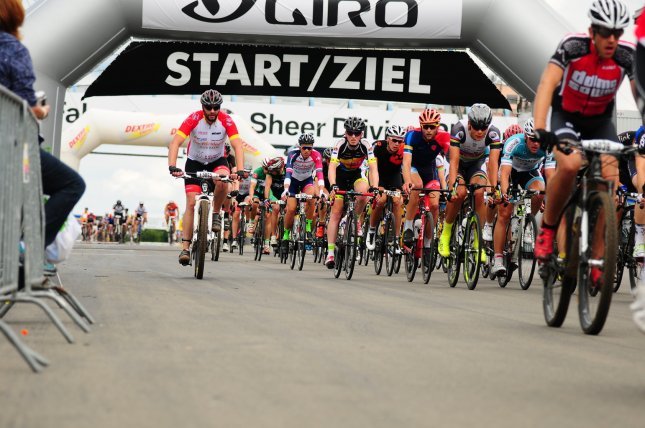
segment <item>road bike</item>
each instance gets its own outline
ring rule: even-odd
[[[614,283],[614,292],[618,291],[622,281],[624,270],[627,269],[630,283],[630,290],[633,292],[641,277],[644,264],[642,260],[635,259],[633,255],[635,236],[635,231],[634,212],[635,206],[642,198],[642,194],[628,192],[622,188],[617,191],[618,198],[618,202],[617,206],[620,213],[620,220],[618,228],[619,237],[618,242],[616,273]]]
[[[393,210],[393,198],[397,198],[401,197],[401,191],[383,190],[379,192],[386,195],[386,199],[381,219],[376,229],[374,254],[373,257],[375,273],[380,276],[385,259],[386,272],[388,276],[391,276],[394,270],[395,262],[396,257],[401,257],[399,249],[399,243],[396,238],[395,221],[395,214]]]
[[[341,272],[344,272],[346,279],[351,280],[354,270],[358,245],[357,217],[355,213],[355,199],[358,197],[373,197],[374,193],[363,193],[352,190],[345,191],[339,190],[334,193],[344,196],[344,207],[344,214],[339,224],[339,228],[334,253],[334,274],[335,278],[339,277]]]
[[[298,207],[295,215],[291,234],[291,238],[289,242],[289,248],[290,268],[293,270],[297,263],[298,270],[301,271],[303,267],[306,253],[306,247],[309,243],[307,238],[306,227],[307,218],[306,217],[306,201],[319,198],[316,196],[310,195],[303,193],[299,193],[294,196],[298,202]]]
[[[564,139],[557,143],[557,148],[565,153],[575,150],[581,151],[586,159],[587,165],[579,174],[576,189],[565,204],[554,242],[554,250],[552,256],[541,264],[539,272],[544,284],[543,295],[543,309],[546,325],[559,328],[565,320],[571,296],[577,285],[578,293],[578,310],[581,328],[585,334],[596,335],[603,329],[610,307],[616,269],[617,247],[617,223],[615,206],[613,200],[613,182],[602,178],[602,167],[601,154],[616,156],[633,154],[637,147],[626,147],[621,143],[601,139],[576,141]]]
[[[260,261],[262,257],[263,248],[264,244],[265,220],[265,214],[267,211],[267,209],[263,203],[259,204],[254,231],[252,241],[255,256],[254,257],[254,261]]]

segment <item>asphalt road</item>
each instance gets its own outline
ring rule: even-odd
[[[423,285],[420,278],[409,284],[402,273],[389,278],[375,275],[372,266],[358,268],[352,280],[334,279],[330,271],[307,260],[303,272],[291,271],[272,257],[255,263],[250,255],[223,254],[219,262],[208,262],[203,281],[193,279],[191,268],[178,266],[176,248],[146,246],[78,245],[71,259],[59,268],[65,285],[83,302],[97,320],[92,332],[86,335],[57,309],[66,326],[76,336],[76,343],[68,344],[38,308],[18,304],[4,319],[17,331],[28,329],[24,341],[52,362],[41,374],[33,374],[9,344],[0,336],[0,427],[435,427],[439,426],[532,427],[645,427],[645,337],[633,326],[628,306],[631,300],[625,284],[614,297],[608,321],[600,336],[590,337],[581,333],[574,300],[563,328],[556,329],[544,326],[539,283],[523,292],[514,280],[504,290],[485,278],[472,292],[462,283],[452,290],[444,273],[434,273],[429,285]]]

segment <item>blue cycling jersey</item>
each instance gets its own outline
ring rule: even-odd
[[[546,154],[541,148],[536,153],[532,153],[527,146],[526,141],[525,134],[522,133],[509,137],[504,144],[501,165],[505,165],[512,166],[513,169],[520,172],[532,171],[538,169],[545,158]]]

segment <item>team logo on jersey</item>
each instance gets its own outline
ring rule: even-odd
[[[578,70],[573,72],[571,78],[568,82],[568,86],[572,89],[585,95],[588,95],[592,97],[601,97],[614,94],[617,89],[618,83],[618,79],[602,79],[595,75],[589,75],[584,71]]]

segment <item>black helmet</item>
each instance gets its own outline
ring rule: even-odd
[[[116,203],[117,205],[121,205],[122,201],[121,203],[121,200],[117,200]]]
[[[204,92],[201,96],[200,101],[202,105],[220,106],[223,102],[222,96],[217,90],[209,89]]]
[[[344,127],[346,131],[357,132],[362,132],[365,130],[366,126],[364,119],[357,117],[349,117],[345,120],[344,125]]]
[[[313,145],[314,143],[314,137],[312,133],[304,133],[300,135],[298,139],[298,143],[301,145]]]

